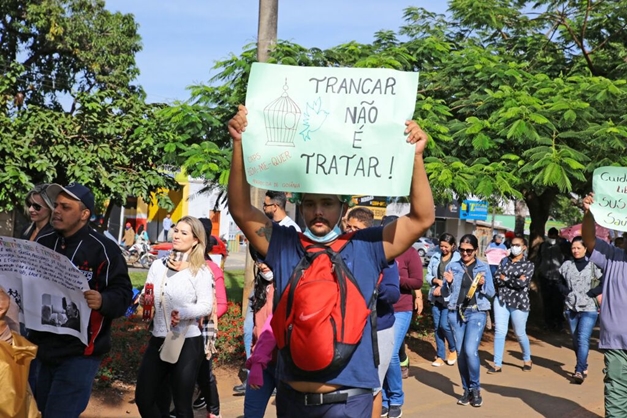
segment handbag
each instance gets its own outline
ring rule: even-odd
[[[215,279],[212,281],[213,301],[213,306],[211,315],[203,317],[201,321],[201,334],[203,337],[205,355],[207,359],[211,359],[214,354],[217,354],[216,344],[218,327],[217,312],[217,303]]]
[[[162,345],[160,348],[159,353],[160,358],[162,361],[174,364],[178,362],[183,345],[185,341],[185,333],[177,333],[172,330],[170,330],[166,336]]]
[[[596,277],[596,266],[593,264],[591,264],[591,271],[592,275],[590,285],[590,291],[594,290],[596,288],[601,285],[601,281],[600,279]],[[597,297],[591,297],[594,303],[596,308],[599,309],[600,307]]]
[[[466,268],[464,268],[466,274],[471,280],[471,285],[462,303],[458,308],[458,313],[463,322],[466,322],[467,320],[465,317],[464,312],[469,305],[475,293],[478,286],[479,281],[483,275],[483,273],[477,273],[474,280]]]
[[[164,316],[166,328],[168,332],[159,350],[160,359],[165,362],[173,364],[177,363],[181,353],[189,325],[185,328],[184,332],[178,333],[170,329],[163,288],[167,279],[167,270],[165,271],[161,286],[161,299],[162,309]]]

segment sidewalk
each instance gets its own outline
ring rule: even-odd
[[[589,358],[589,376],[582,385],[571,384],[569,377],[574,368],[575,357],[570,345],[570,336],[564,333],[560,335],[533,333],[544,342],[530,335],[534,370],[524,373],[521,368],[522,360],[517,342],[508,340],[506,345],[502,374],[487,375],[488,361],[492,360],[492,342],[485,341],[481,344],[479,354],[482,360],[481,381],[484,404],[480,408],[457,406],[456,402],[462,391],[457,366],[444,366],[437,368],[430,366],[433,349],[427,341],[413,340],[412,347],[416,344],[423,355],[410,352],[410,377],[404,381],[405,401],[403,408],[403,417],[452,417],[462,415],[466,418],[481,417],[560,417],[579,418],[600,417],[604,416],[603,397],[603,354],[596,350],[591,350]],[[228,418],[243,416],[243,398],[230,395],[228,391],[222,395],[223,386],[220,381],[222,416]],[[275,417],[274,405],[269,405],[265,417]],[[592,347],[597,347],[598,329],[591,343]],[[492,334],[486,334],[484,340],[491,340]]]

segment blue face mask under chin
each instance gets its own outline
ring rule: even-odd
[[[332,241],[338,238],[341,233],[341,230],[337,224],[333,229],[322,237],[314,235],[312,231],[307,227],[303,234],[310,239],[315,242],[320,243],[327,243]]]
[[[344,211],[342,210],[339,217],[338,221],[332,230],[323,236],[316,236],[307,226],[303,234],[307,237],[313,241],[319,243],[327,243],[332,241],[336,239],[340,236],[342,232],[339,226],[343,216]]]

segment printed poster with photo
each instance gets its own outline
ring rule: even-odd
[[[6,237],[0,237],[0,284],[18,306],[20,311],[20,321],[29,329],[73,336],[80,339],[84,344],[88,345],[88,335],[87,330],[91,312],[82,293],[89,289],[88,279],[65,256],[34,242]]]

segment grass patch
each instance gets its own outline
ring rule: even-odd
[[[129,274],[133,288],[140,289],[142,289],[146,281],[148,270],[144,271],[137,271],[129,272]]]
[[[227,296],[227,300],[233,302],[237,304],[241,304],[243,294],[244,278],[244,270],[230,270],[224,272],[225,280],[225,284]]]

